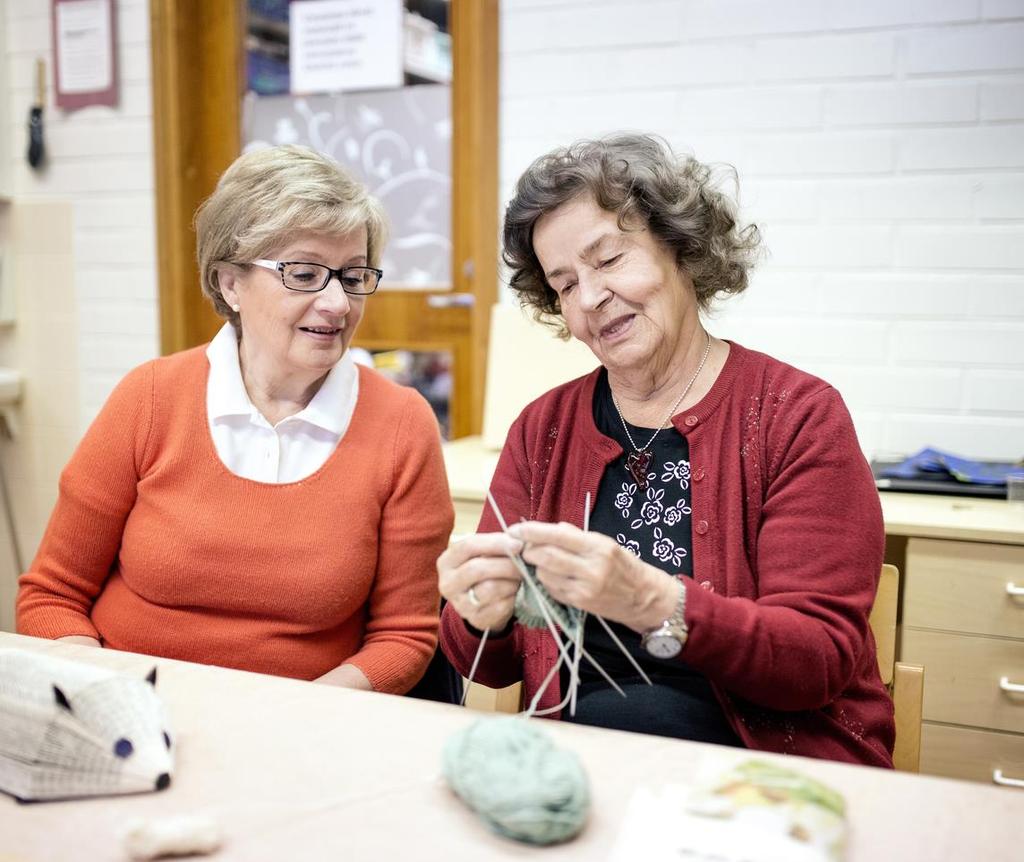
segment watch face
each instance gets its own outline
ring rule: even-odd
[[[656,634],[648,637],[645,646],[647,652],[655,658],[664,659],[672,659],[680,653],[682,646],[679,641],[673,636],[669,634]]]

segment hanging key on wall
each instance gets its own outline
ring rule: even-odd
[[[28,123],[28,132],[29,142],[27,156],[28,163],[34,169],[38,169],[42,166],[45,156],[43,116],[46,97],[46,70],[45,61],[41,58],[36,61],[36,97],[35,102],[30,109]]]

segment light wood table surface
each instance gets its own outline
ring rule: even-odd
[[[1019,545],[1024,545],[1024,506],[1009,503],[1004,500],[896,492],[880,492],[886,536],[902,536]]]
[[[98,649],[92,649],[0,633],[0,645],[41,651],[141,674],[159,665],[158,691],[167,702],[177,742],[175,775],[165,792],[126,797],[23,805],[0,795],[0,858],[5,862],[42,862],[52,860],[124,860],[117,835],[125,820],[204,812],[217,818],[227,841],[213,860],[446,860],[601,860],[609,855],[634,788],[684,782],[705,759],[735,754],[715,746],[546,722],[545,729],[580,756],[591,781],[593,804],[590,821],[579,839],[555,848],[535,849],[494,836],[440,781],[441,752],[445,741],[477,715],[461,708]],[[849,862],[900,860],[1009,862],[1022,859],[1020,825],[1024,820],[1024,794],[972,784],[798,758],[784,758],[787,763],[831,785],[846,795],[851,833]]]

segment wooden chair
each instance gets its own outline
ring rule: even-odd
[[[869,621],[876,642],[878,663],[882,679],[889,689],[894,702],[896,729],[894,764],[897,770],[917,773],[919,769],[920,755],[924,668],[895,661],[899,581],[899,573],[897,567],[886,564],[882,568],[879,584]]]

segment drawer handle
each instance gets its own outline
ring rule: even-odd
[[[992,780],[996,785],[1024,788],[1024,780],[1005,777],[1003,771],[997,767],[992,774]]]
[[[1010,681],[1009,677],[1003,676],[1000,680],[999,686],[1002,691],[1012,693],[1024,693],[1024,684],[1017,684]]]
[[[1016,597],[1024,597],[1024,587],[1018,586],[1013,582],[1007,582],[1006,587],[1006,592],[1009,596]]]

